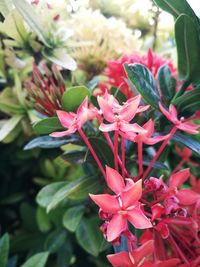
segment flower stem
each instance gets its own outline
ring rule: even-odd
[[[184,157],[182,160],[181,158],[181,160],[174,169],[172,173],[170,174],[173,174],[179,170],[180,168],[185,162],[186,161]]]
[[[162,144],[154,157],[150,163],[143,176],[143,180],[145,179],[151,170],[154,164],[161,154],[168,143],[169,141],[173,136],[177,130],[177,128],[175,125],[171,130],[168,137],[166,138]]]
[[[83,129],[79,129],[78,131],[80,135],[90,151],[94,158],[96,162],[104,177],[105,178],[106,178],[106,174],[104,169],[99,159],[92,146],[88,139],[82,130]]]
[[[114,136],[114,158],[115,166],[115,170],[118,171],[118,142],[119,132],[117,131],[115,131]]]
[[[122,169],[122,177],[125,178],[125,140],[123,136],[121,139],[121,152],[122,166],[121,165]]]

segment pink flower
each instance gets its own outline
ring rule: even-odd
[[[77,113],[70,112],[66,112],[61,110],[57,110],[56,112],[62,126],[68,130],[64,131],[58,132],[54,132],[49,136],[56,137],[61,137],[72,134],[73,133],[82,128],[82,127],[88,120],[92,120],[97,114],[97,110],[94,108],[89,108],[88,105],[88,98],[86,97],[85,99],[79,107],[77,111]]]
[[[127,98],[127,99],[134,96],[134,94],[127,84],[126,80],[127,78],[123,65],[126,63],[127,64],[139,63],[144,65],[151,71],[155,78],[157,75],[157,73],[159,69],[162,65],[168,65],[171,71],[173,76],[176,76],[176,69],[173,65],[171,61],[160,56],[154,53],[149,49],[148,54],[143,56],[141,56],[136,54],[130,55],[124,55],[120,58],[117,60],[112,60],[107,63],[107,67],[104,73],[107,78],[106,83],[106,84],[99,84],[100,89],[104,90],[109,90],[109,86],[113,86],[120,89],[124,94]],[[107,83],[108,86],[106,86]]]
[[[198,132],[197,130],[200,126],[186,121],[185,120],[182,116],[179,121],[177,111],[175,107],[171,104],[168,112],[159,102],[159,106],[161,111],[167,119],[171,121],[176,127],[178,129],[186,132],[192,134],[197,134]]]
[[[130,123],[130,122],[134,117],[138,111],[139,105],[141,98],[141,96],[137,96],[128,101],[122,105],[124,106],[119,105],[113,98],[109,98],[113,100],[110,102],[105,99],[102,97],[98,97],[98,102],[101,110],[105,119],[110,124],[101,123],[99,129],[104,132],[115,131],[125,132],[129,131],[138,132],[144,131],[137,123],[131,124]]]
[[[153,121],[151,119],[145,123],[142,127],[144,130],[144,132],[141,132],[137,134],[130,132],[125,133],[124,137],[129,140],[131,140],[137,143],[141,142],[149,145],[153,145],[161,141],[165,140],[168,136],[157,136],[151,137],[155,130]]]
[[[149,240],[141,246],[129,252],[125,252],[125,251],[111,255],[108,255],[107,258],[111,264],[115,267],[121,266],[126,267],[131,267],[148,266],[149,261],[148,258],[153,254],[154,248],[154,242],[153,240]]]
[[[142,229],[148,228],[152,227],[150,220],[146,217],[141,209],[141,205],[139,201],[141,197],[142,193],[142,179],[135,183],[130,179],[126,179],[126,185],[124,180],[120,174],[115,170],[109,167],[106,167],[106,180],[108,187],[117,195],[102,194],[98,195],[94,195],[90,194],[90,196],[95,203],[100,207],[103,212],[111,214],[112,216],[107,227],[107,237],[108,241],[112,241],[119,237],[122,232],[126,230],[128,226],[127,224],[128,220],[135,228]]]

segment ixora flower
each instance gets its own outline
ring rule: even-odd
[[[107,228],[106,232],[107,240],[111,242],[118,238],[122,232],[128,230],[128,222],[130,222],[135,228],[140,229],[144,229],[152,227],[150,220],[146,217],[142,209],[141,204],[139,201],[142,195],[142,181],[140,180],[134,184],[133,180],[126,178],[126,185],[122,176],[115,170],[107,166],[106,169],[106,181],[108,186],[116,195],[105,194],[95,195],[90,194],[91,199],[97,204],[104,213],[111,215]]]
[[[108,124],[102,123],[101,124],[99,128],[100,130],[104,132],[115,131],[124,132],[128,131],[139,132],[144,132],[144,128],[143,130],[137,123],[131,124],[130,122],[134,117],[138,111],[139,107],[139,104],[141,100],[141,96],[140,95],[131,99],[125,103],[121,106],[115,102],[117,101],[115,101],[111,103],[107,102],[107,100],[102,97],[98,97],[98,102],[104,117],[109,123]]]
[[[161,103],[159,103],[159,106],[161,111],[167,119],[173,123],[177,129],[184,131],[191,134],[197,134],[198,132],[197,130],[200,126],[189,122],[184,119],[184,117],[183,117],[179,119],[178,120],[178,116],[177,111],[174,105],[172,103],[169,107],[169,111],[168,111],[163,107]]]
[[[172,73],[173,76],[176,76],[176,69],[173,65],[171,61],[158,55],[154,53],[149,49],[147,55],[141,56],[137,54],[125,55],[124,55],[117,60],[112,60],[108,61],[107,66],[107,67],[104,72],[105,77],[107,78],[105,82],[105,84],[99,84],[100,89],[104,92],[106,90],[104,89],[109,90],[109,86],[112,86],[120,89],[124,94],[128,99],[134,95],[132,91],[127,84],[126,80],[127,78],[123,65],[126,63],[127,64],[139,63],[144,65],[151,71],[155,78],[159,69],[162,65],[167,65],[170,69]]]

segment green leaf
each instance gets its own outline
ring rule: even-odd
[[[123,104],[122,103],[127,101],[126,97],[123,93],[119,88],[111,87],[111,91],[110,89],[112,95],[114,95],[114,96],[119,102],[119,103]]]
[[[114,167],[114,158],[113,153],[110,148],[108,144],[103,140],[99,138],[94,137],[90,137],[89,140],[93,148],[100,159],[102,166],[109,165],[107,166]]]
[[[3,126],[0,130],[0,141],[2,141],[13,131],[16,126],[17,128],[17,126],[21,120],[23,116],[24,115],[16,115],[14,116],[8,120],[7,120]]]
[[[176,92],[176,80],[172,77],[171,72],[168,66],[166,65],[162,66],[161,66],[158,72],[158,80],[161,92],[162,92],[162,96],[164,100],[167,104],[170,103],[171,100],[174,96]]]
[[[61,124],[60,123],[59,119],[56,117],[52,117],[50,118],[46,118],[41,120],[37,122],[33,125],[33,128],[36,134],[41,135],[45,134],[49,134],[55,131],[59,130],[63,130],[63,128]]]
[[[62,104],[63,108],[67,111],[76,111],[76,110],[83,101],[87,96],[90,96],[90,92],[89,89],[84,86],[75,86],[77,87],[72,87],[67,89],[67,90],[63,95],[62,100]]]
[[[176,133],[173,137],[172,140],[181,144],[185,146],[186,146],[192,150],[197,154],[200,156],[200,143],[194,139],[188,136],[184,135],[180,133]]]
[[[23,267],[44,267],[46,264],[49,254],[48,252],[44,252],[36,254],[30,258],[22,265],[20,266]]]
[[[187,112],[191,112],[193,113],[199,110],[200,110],[200,88],[196,88],[192,90],[187,92],[183,95],[177,98],[173,101],[173,103],[176,107],[178,111],[182,113]]]
[[[63,223],[64,227],[68,229],[69,231],[74,232],[77,228],[79,224],[84,213],[84,206],[74,206],[76,207],[69,208],[65,213],[63,217]]]
[[[125,64],[124,67],[127,75],[130,81],[136,89],[146,102],[156,109],[159,109],[158,102],[160,102],[161,101],[156,84],[155,80],[151,72],[144,66],[140,64]]]
[[[51,47],[51,46],[46,36],[44,29],[46,29],[40,20],[40,16],[35,12],[33,8],[27,1],[23,0],[14,0],[13,3],[31,29],[37,34],[39,38],[47,47]]]
[[[47,207],[47,212],[48,212],[53,209],[62,202],[62,201],[67,199],[80,200],[87,198],[89,193],[91,192],[94,193],[100,188],[98,179],[97,178],[93,176],[88,176],[90,177],[84,177],[68,183],[54,194],[52,199],[51,200],[51,201]]]
[[[58,65],[66,69],[73,71],[77,68],[77,65],[75,61],[72,57],[67,54],[67,50],[62,48],[58,49],[54,49],[53,53],[51,54],[46,53],[48,52],[43,52],[43,54],[47,59],[51,61],[57,65]]]
[[[82,248],[90,254],[96,257],[97,257],[102,250],[103,242],[103,236],[99,229],[99,219],[95,216],[96,217],[86,218],[82,219],[76,231],[76,237],[79,244]]]
[[[71,163],[75,163],[82,164],[85,162],[86,151],[84,150],[76,150],[72,151],[66,151],[62,156],[63,159]]]
[[[36,218],[38,226],[41,232],[45,233],[49,231],[51,228],[51,223],[49,219],[48,215],[45,210],[44,208],[38,207],[36,213]]]
[[[35,148],[41,148],[50,149],[59,147],[66,144],[71,143],[77,142],[77,139],[73,137],[69,136],[66,138],[56,138],[49,136],[40,136],[42,137],[38,137],[30,141],[24,148],[24,150],[29,150]]]
[[[62,188],[66,186],[67,182],[57,182],[48,185],[43,188],[40,191],[37,195],[36,200],[38,204],[42,207],[46,208],[52,201],[53,198],[57,191],[58,191]]]
[[[0,240],[0,266],[2,267],[6,267],[8,259],[9,251],[9,236],[7,233],[3,235]]]
[[[45,250],[51,252],[49,253],[54,253],[58,251],[61,246],[62,246],[66,239],[66,231],[58,229],[53,232],[49,234],[44,245]]]
[[[180,15],[177,20],[175,24],[175,35],[177,47],[178,57],[178,65],[179,75],[180,79],[191,82],[198,82],[200,79],[200,63],[199,65],[200,59],[200,43],[196,26],[190,17],[186,15]]]
[[[194,19],[194,20],[198,22],[198,18],[196,16],[194,12],[186,0],[154,0],[155,3],[161,8],[167,12],[168,12],[176,18],[181,14],[185,14],[189,16]]]

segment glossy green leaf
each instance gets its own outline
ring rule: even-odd
[[[127,101],[126,96],[122,93],[124,92],[120,91],[120,88],[111,87],[111,91],[110,89],[112,95],[114,95],[114,96],[119,102],[119,103],[123,104],[122,103]]]
[[[194,20],[198,22],[198,18],[196,16],[194,12],[186,0],[154,0],[155,3],[161,8],[167,12],[168,12],[176,18],[181,14],[185,14],[189,16],[194,19]]]
[[[178,57],[178,65],[179,75],[180,79],[187,81],[194,82],[198,82],[200,79],[200,63],[199,65],[200,59],[200,43],[196,26],[190,17],[186,15],[180,15],[177,20],[175,24],[175,35],[177,47]]]
[[[30,258],[22,265],[20,266],[23,267],[44,267],[46,264],[49,254],[48,252],[44,252],[36,254]]]
[[[173,101],[173,103],[176,107],[178,111],[182,113],[187,112],[191,112],[193,113],[199,110],[200,110],[200,88],[195,88],[197,89],[194,89],[185,93],[185,94],[177,98]]]
[[[103,240],[103,236],[99,229],[99,220],[96,216],[91,218],[86,218],[82,219],[76,231],[76,237],[78,242],[82,248],[90,254],[96,257],[98,256],[98,255],[102,250]]]
[[[41,189],[39,193],[37,195],[36,200],[38,204],[42,207],[47,208],[47,206],[51,203],[53,198],[57,191],[59,191],[59,190],[67,185],[67,182],[57,182],[48,185]]]
[[[84,86],[75,86],[77,87],[72,87],[67,89],[67,90],[63,95],[62,99],[62,103],[63,109],[65,109],[67,111],[76,111],[76,110],[83,101],[87,96],[90,96],[90,93],[89,89]]]
[[[36,218],[38,226],[41,232],[44,232],[42,233],[48,232],[51,228],[51,223],[47,213],[46,214],[46,210],[44,208],[38,207],[36,213]]]
[[[45,250],[51,252],[49,253],[54,253],[58,251],[61,246],[62,246],[66,239],[66,231],[58,229],[53,232],[51,232],[48,236],[44,245],[44,248]]]
[[[49,134],[55,131],[62,130],[63,128],[61,124],[60,123],[59,119],[56,117],[52,117],[50,118],[46,118],[41,120],[37,122],[33,125],[33,128],[36,134],[41,135],[45,134]]]
[[[172,140],[181,144],[184,146],[186,146],[192,150],[197,154],[200,156],[200,143],[191,137],[184,135],[180,133],[177,133],[173,136]]]
[[[52,198],[51,201],[47,207],[47,212],[48,212],[53,209],[60,203],[64,200],[69,199],[79,200],[87,198],[89,193],[92,192],[96,192],[99,188],[98,189],[99,182],[97,178],[92,176],[88,176],[90,177],[84,177],[68,183],[55,193]]]
[[[86,151],[84,150],[76,150],[78,151],[74,150],[76,151],[66,151],[62,156],[63,159],[71,163],[75,163],[82,164],[85,162],[86,158],[85,159],[86,153]]]
[[[74,232],[77,228],[79,224],[84,213],[84,206],[74,206],[76,207],[68,208],[63,217],[63,223],[64,227],[68,229],[69,231]]]
[[[35,11],[33,8],[27,1],[23,0],[14,0],[13,3],[31,29],[37,34],[39,38],[47,47],[51,47],[51,46],[46,36],[45,29],[46,29],[42,23],[40,19],[40,17]]]
[[[24,148],[24,150],[28,150],[36,148],[42,148],[49,149],[56,148],[69,143],[77,142],[77,139],[69,136],[68,138],[56,138],[49,136],[40,136],[42,137],[38,137],[30,141]]]
[[[168,66],[166,65],[162,66],[161,66],[158,72],[158,80],[160,88],[161,93],[164,100],[167,104],[170,103],[171,100],[174,96],[176,92],[176,81],[173,76],[172,78],[171,72]]]
[[[16,115],[14,116],[5,122],[1,129],[0,130],[0,141],[3,141],[14,129],[20,122],[23,116],[24,115]]]
[[[140,64],[125,64],[124,67],[129,80],[133,85],[146,102],[156,109],[159,109],[158,102],[161,101],[156,84],[155,80],[151,72],[144,66]]]
[[[9,236],[7,233],[3,235],[0,239],[0,266],[2,267],[6,267],[7,265],[8,258],[9,252]]]
[[[113,153],[110,148],[108,144],[103,140],[99,138],[95,137],[90,137],[89,140],[93,148],[97,154],[103,166],[107,165],[111,167],[114,167],[114,158]]]

